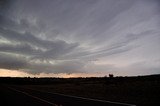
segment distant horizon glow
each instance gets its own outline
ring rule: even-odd
[[[69,78],[84,77],[100,77],[109,76],[107,75],[100,74],[94,73],[90,74],[84,73],[78,73],[74,74],[76,73],[71,74],[67,74],[63,73],[57,74],[49,73],[51,74],[41,73],[37,75],[36,73],[35,75],[23,72],[22,72],[15,70],[0,69],[0,77],[28,77],[35,78],[33,77],[39,78],[44,77],[48,77],[63,78]]]
[[[156,74],[160,74],[160,1],[158,0],[84,0],[83,1],[77,0],[33,0],[1,0],[0,3],[0,76],[23,77],[31,76],[42,77],[66,77],[64,78],[73,77],[89,77],[104,76],[109,74],[113,74],[117,76],[132,76]]]
[[[20,77],[24,78],[22,77],[38,78],[76,78],[80,77],[84,78],[89,77],[109,77],[109,74],[113,74],[111,73],[105,74],[105,75],[101,73],[102,74],[96,73],[89,74],[87,73],[76,73],[68,74],[62,73],[58,74],[48,73],[50,74],[42,73],[33,75],[35,74],[31,74],[15,70],[0,69],[0,77]],[[129,76],[127,77],[136,76],[140,76],[153,75],[157,75],[155,74],[151,74],[135,75],[128,75],[130,76],[123,74],[120,75],[114,74],[113,73],[114,77],[122,77]]]

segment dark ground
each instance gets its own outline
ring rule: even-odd
[[[12,90],[6,87],[2,86],[0,86],[0,99],[1,97],[0,102],[0,106],[52,106],[44,102],[40,101],[36,99],[34,99],[28,96],[21,93],[15,92]]]
[[[106,77],[100,78],[72,78],[68,79],[58,78],[0,78],[0,94],[1,102],[0,106],[9,106],[13,104],[15,106],[47,106],[52,105],[45,102],[24,94],[20,92],[18,92],[10,88],[13,88],[43,99],[55,104],[66,106],[111,106],[112,104],[100,102],[98,102],[82,99],[73,98],[55,94],[55,93],[78,96],[81,97],[97,99],[130,104],[135,104],[139,106],[159,106],[160,104],[160,75],[152,75],[152,76],[130,77],[120,77],[110,78]],[[2,105],[2,104],[6,104],[7,105]],[[49,92],[51,93],[46,93]]]
[[[44,92],[33,90],[28,89],[17,86],[1,86],[0,92],[1,94],[1,106],[35,106],[131,106],[128,104],[114,103],[99,101],[89,100],[81,98],[72,97],[59,94],[55,94]]]

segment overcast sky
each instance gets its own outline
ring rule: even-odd
[[[1,76],[5,75],[10,72],[16,72],[18,76],[22,76],[21,72],[31,75],[43,76],[44,74],[49,76],[54,75],[65,75],[84,76],[90,75],[97,76],[103,76],[112,73],[116,75],[123,75],[123,76],[156,74],[160,74],[160,0],[1,0],[0,3],[0,70]],[[12,76],[12,74],[8,74],[8,76]]]

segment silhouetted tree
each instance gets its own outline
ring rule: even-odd
[[[115,76],[113,74],[109,74],[109,77],[112,78]]]

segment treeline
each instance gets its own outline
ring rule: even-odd
[[[43,84],[56,84],[71,83],[75,84],[86,83],[100,83],[105,82],[106,78],[102,77],[97,77],[81,78],[82,77],[76,78],[37,78],[23,77],[24,78],[20,77],[0,77],[0,83],[3,84],[18,84],[22,85],[29,84],[38,84],[36,85]]]
[[[25,78],[17,77],[0,77],[0,84],[15,84],[22,85],[31,84],[36,85],[53,84],[61,84],[65,83],[78,84],[76,85],[81,84],[85,84],[89,83],[96,84],[96,83],[101,84],[99,83],[108,84],[127,83],[131,82],[140,81],[160,81],[160,75],[150,75],[148,76],[144,76],[128,77],[93,77],[81,78],[83,77],[77,78],[37,78],[23,77]]]

